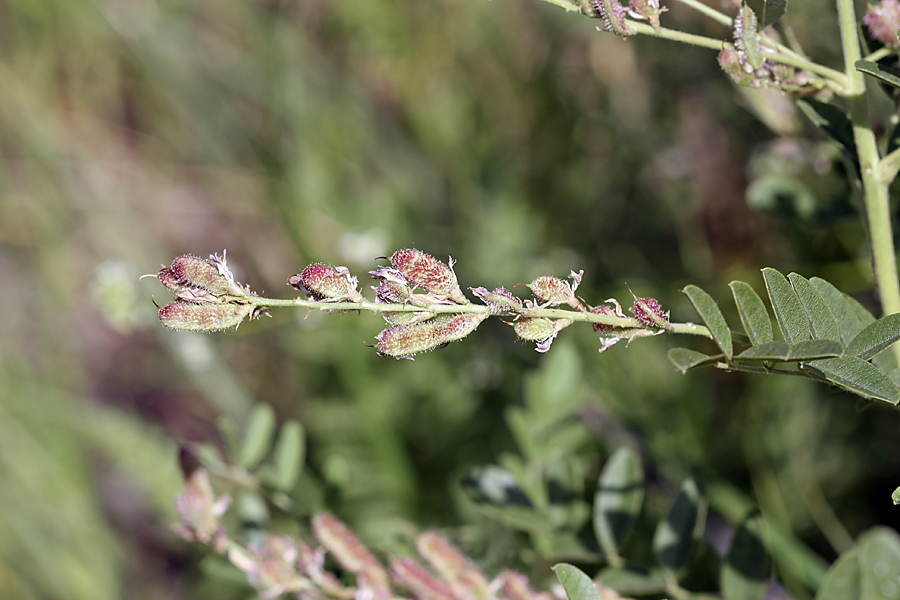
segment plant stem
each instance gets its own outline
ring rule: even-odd
[[[420,312],[436,314],[478,313],[491,314],[490,307],[478,304],[461,305],[457,304],[433,304],[423,307],[407,304],[387,304],[368,301],[354,302],[318,302],[301,298],[281,299],[259,297],[243,298],[258,308],[297,307],[313,310],[334,311],[359,311],[364,310],[374,312]],[[645,325],[633,318],[604,315],[583,311],[547,308],[527,308],[522,311],[522,316],[556,319],[566,319],[576,322],[586,322],[611,325],[623,329],[656,329]],[[710,332],[705,326],[689,323],[671,323],[667,329],[671,333],[702,336],[712,339]],[[506,316],[515,316],[512,312]]]
[[[854,67],[856,62],[862,58],[853,0],[837,0],[837,6],[847,81],[847,99],[859,159],[864,195],[864,200],[876,281],[884,315],[900,312],[900,282],[898,278],[890,215],[888,186],[894,173],[893,169],[885,168],[880,159],[875,136],[871,125],[866,96],[866,83],[864,75]],[[900,362],[900,345],[894,344],[893,351]]]

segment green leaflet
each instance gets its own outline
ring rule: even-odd
[[[833,315],[838,325],[843,343],[848,344],[865,326],[857,315],[857,309],[848,301],[846,296],[830,283],[820,278],[813,277],[808,281],[816,288]]]
[[[747,3],[757,16],[760,30],[774,24],[783,17],[786,12],[787,6],[787,0],[748,0]]]
[[[874,356],[895,342],[900,338],[900,314],[892,314],[875,321],[863,329],[847,346],[846,354],[866,360]]]
[[[859,600],[861,596],[861,571],[858,556],[860,551],[855,548],[840,556],[836,562],[828,569],[816,596],[814,600]]]
[[[720,579],[723,596],[727,600],[757,600],[762,597],[768,586],[769,569],[767,552],[763,541],[762,520],[759,515],[749,515],[736,531],[730,548],[722,565]]]
[[[672,505],[664,520],[657,526],[653,539],[653,548],[658,562],[663,569],[672,574],[676,574],[686,567],[693,555],[697,540],[704,530],[707,508],[707,502],[695,480],[689,479],[683,483],[682,488]]]
[[[564,563],[560,563],[553,566],[554,572],[565,590],[568,600],[601,600],[600,595],[594,583],[584,572],[570,564]]]
[[[762,300],[749,284],[742,281],[732,281],[729,285],[738,308],[743,326],[754,346],[767,343],[773,341],[773,330],[770,317]]]
[[[250,413],[242,444],[239,449],[238,462],[242,467],[251,468],[257,464],[263,458],[270,447],[275,429],[275,414],[271,406],[267,404],[257,404]]]
[[[762,272],[775,315],[785,340],[790,345],[811,339],[810,324],[802,304],[796,293],[787,278],[775,269],[765,267]]]
[[[714,363],[725,356],[718,353],[718,355],[710,356],[694,350],[678,347],[669,350],[667,354],[669,359],[682,374],[686,373],[690,369],[702,365]]]
[[[710,331],[714,340],[729,362],[733,355],[731,332],[723,315],[717,304],[709,294],[695,285],[688,285],[682,291],[688,298]]]
[[[810,322],[813,338],[840,341],[841,337],[837,323],[833,314],[816,288],[805,278],[796,273],[791,273],[788,277],[806,313],[807,318]]]
[[[865,360],[851,356],[822,359],[804,363],[807,367],[811,367],[825,379],[852,392],[868,397],[895,404],[900,400],[900,390],[884,372]]]

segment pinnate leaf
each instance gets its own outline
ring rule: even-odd
[[[677,347],[669,350],[667,354],[669,359],[682,374],[686,373],[690,369],[699,366],[712,363],[724,357],[721,354],[712,356],[686,348]]]
[[[777,361],[787,361],[790,353],[790,346],[784,342],[780,341],[771,341],[750,348],[735,357],[738,360],[754,360]]]
[[[855,308],[850,303],[845,295],[829,282],[820,278],[812,277],[810,282],[818,291],[823,300],[831,311],[838,325],[843,343],[848,344],[864,327],[858,316]]]
[[[900,88],[900,77],[895,72],[886,69],[877,63],[863,60],[855,61],[856,69],[896,88]]]

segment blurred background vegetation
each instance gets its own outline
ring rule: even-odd
[[[880,407],[857,414],[854,398],[822,385],[702,371],[679,377],[665,359],[666,349],[682,340],[655,337],[600,354],[589,327],[565,330],[547,357],[538,354],[495,318],[465,341],[406,362],[382,359],[366,346],[383,325],[379,317],[281,311],[229,333],[204,336],[161,331],[151,298],[168,299],[155,279],[137,280],[183,252],[206,256],[227,247],[230,266],[259,294],[291,296],[286,279],[314,260],[349,266],[367,288],[374,258],[406,246],[455,259],[462,286],[514,285],[540,275],[586,270],[580,294],[594,305],[612,295],[627,303],[626,281],[638,295],[657,297],[678,321],[695,318],[678,289],[691,282],[705,287],[729,310],[728,280],[745,279],[761,290],[760,266],[824,277],[873,307],[864,236],[834,148],[804,131],[802,117],[779,95],[737,93],[719,71],[712,52],[639,38],[625,41],[595,31],[595,22],[532,0],[393,2],[382,0],[8,0],[0,5],[0,276],[3,286],[0,355],[0,598],[75,599],[246,598],[250,592],[203,575],[198,551],[171,535],[172,499],[181,487],[176,448],[182,441],[217,441],[215,418],[224,414],[241,423],[253,401],[272,405],[280,419],[298,418],[309,431],[308,466],[299,490],[311,510],[333,510],[376,548],[391,548],[398,536],[421,527],[446,528],[471,553],[493,567],[535,564],[519,535],[479,512],[459,486],[466,473],[520,449],[505,417],[532,396],[563,388],[582,428],[577,449],[587,498],[605,457],[624,443],[641,449],[662,511],[679,482],[691,473],[734,486],[830,563],[842,538],[828,505],[851,536],[876,523],[900,524],[889,498],[900,479],[899,414]],[[800,3],[787,18],[809,54],[828,64],[840,64],[832,12]],[[729,32],[675,4],[663,19],[684,29],[726,38]]]

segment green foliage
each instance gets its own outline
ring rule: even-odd
[[[669,358],[681,372],[703,365],[718,363],[725,368],[765,373],[798,375],[827,382],[864,397],[895,404],[900,400],[900,391],[892,378],[894,371],[887,372],[879,365],[868,361],[900,339],[900,315],[896,314],[877,320],[854,300],[836,290],[830,283],[818,278],[809,280],[793,272],[787,277],[774,269],[767,268],[762,271],[771,304],[784,341],[772,341],[773,334],[769,315],[762,301],[747,283],[735,280],[730,285],[749,344],[736,355],[732,355],[732,337],[722,314],[710,296],[695,286],[689,286],[684,290],[723,353],[713,356],[678,348],[669,351]],[[795,363],[795,368],[790,370],[779,367],[777,363]]]

